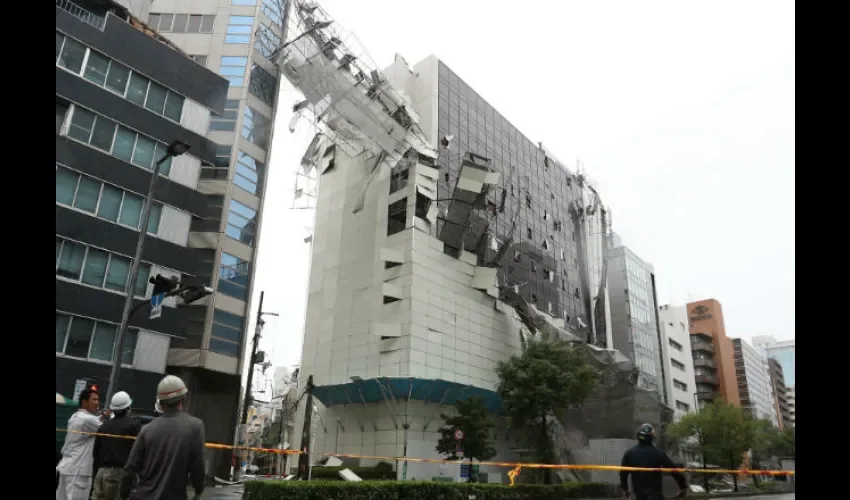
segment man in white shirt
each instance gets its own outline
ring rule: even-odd
[[[86,389],[81,392],[79,399],[79,409],[69,418],[65,442],[61,452],[62,458],[57,466],[57,471],[59,475],[59,485],[56,491],[56,500],[88,500],[92,483],[94,435],[88,434],[97,432],[103,420],[109,417],[108,410],[100,417],[96,416],[99,404],[99,395],[95,390]]]

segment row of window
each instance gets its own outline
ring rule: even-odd
[[[184,33],[213,33],[215,19],[215,15],[185,14],[151,13],[148,20],[148,26],[155,31],[161,32]]]
[[[61,104],[57,103],[57,122],[61,112],[70,113],[71,117],[67,129],[67,136],[106,152],[117,158],[143,168],[151,170],[158,161],[165,158],[159,169],[161,175],[168,176],[171,169],[172,158],[166,156],[167,150],[167,145],[116,123],[110,119],[92,112],[76,105],[71,105],[71,110],[61,110]]]
[[[56,275],[71,280],[102,289],[123,293],[126,289],[131,262],[130,258],[71,241],[56,236]],[[135,287],[134,296],[145,297],[147,290],[151,266],[142,262],[139,268],[139,276]]]
[[[269,139],[271,131],[271,120],[251,107],[246,105],[243,111],[243,117],[241,129],[241,134],[243,138],[263,149],[269,150]],[[240,103],[238,100],[227,100],[225,106],[223,114],[219,117],[213,118],[210,122],[210,131],[235,131]]]
[[[56,202],[95,215],[100,218],[138,230],[141,223],[141,214],[145,198],[135,194],[65,168],[57,166],[56,171]],[[148,233],[157,235],[163,206],[157,202],[151,205],[151,212],[147,229]]]
[[[224,252],[221,253],[221,264],[217,289],[221,293],[243,301],[247,301],[248,295],[248,285],[250,266],[249,262]]]
[[[282,43],[281,37],[274,32],[270,27],[260,24],[257,30],[257,35],[255,39],[254,48],[264,57],[268,59],[272,59],[272,55],[281,47]]]
[[[281,26],[283,13],[286,0],[263,0],[262,3],[261,10],[274,22]],[[231,5],[246,6],[256,6],[258,0],[231,0]]]
[[[226,234],[232,238],[252,246],[254,245],[257,220],[256,219],[256,211],[245,205],[235,200],[231,200],[228,215]]]
[[[209,347],[210,351],[224,355],[238,358],[241,346],[241,342],[244,329],[244,318],[215,308],[214,310],[210,342]]]
[[[675,388],[681,391],[687,392],[688,389],[686,384],[678,380],[673,379],[673,384]]]
[[[113,352],[119,325],[56,312],[56,353],[79,358],[111,362],[113,358]],[[121,356],[122,364],[132,365],[138,336],[138,330],[128,328],[125,333]]]
[[[178,123],[181,119],[183,106],[185,100],[183,96],[133,71],[116,61],[56,31],[56,64],[78,75],[95,84],[119,95],[125,99]]]
[[[221,56],[219,74],[224,77],[229,81],[231,87],[239,87],[244,86],[245,80],[245,75],[247,70],[248,58],[240,56]]]
[[[260,196],[261,192],[259,184],[266,165],[240,150],[237,155],[237,159],[234,179],[233,183],[237,186],[252,194]]]
[[[249,92],[256,97],[262,102],[271,108],[274,108],[275,99],[277,92],[277,78],[259,65],[254,64],[251,71],[249,79]]]
[[[685,371],[685,365],[682,363],[674,359],[671,359],[671,365],[678,370],[683,371]]]
[[[249,44],[254,21],[254,16],[242,16],[232,15],[229,16],[227,29],[225,37],[225,43],[232,44]]]

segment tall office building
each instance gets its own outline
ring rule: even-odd
[[[56,0],[56,391],[71,397],[79,379],[107,387],[117,327],[121,319],[131,260],[138,240],[143,202],[149,187],[153,165],[165,156],[168,144],[177,139],[190,147],[187,153],[162,162],[137,283],[134,294],[140,304],[150,297],[149,276],[178,276],[183,283],[210,284],[203,271],[202,253],[190,245],[190,222],[207,213],[208,197],[198,185],[202,170],[216,162],[216,147],[205,135],[210,116],[222,114],[228,85],[224,79],[198,64],[114,2]],[[184,342],[192,315],[176,308],[175,298],[165,299],[161,317],[151,320],[146,308],[131,317],[122,355],[124,367],[116,388],[130,392],[136,410],[153,413],[157,385],[165,372],[170,349]]]
[[[758,351],[746,342],[740,339],[732,339],[734,350],[734,356],[738,388],[742,408],[753,417],[768,420],[775,426],[779,426],[775,404],[775,400],[766,358]]]
[[[262,222],[262,212],[279,86],[278,70],[274,63],[284,37],[286,2],[281,0],[140,0],[129,2],[139,9],[139,15],[148,25],[190,55],[197,63],[225,77],[229,84],[223,113],[210,121],[204,133],[215,145],[214,163],[202,168],[198,188],[209,200],[205,212],[192,219],[188,243],[202,258],[205,268],[200,272],[214,286],[215,294],[190,310],[192,316],[184,339],[171,345],[168,359],[169,371],[182,376],[190,388],[190,405],[193,413],[205,420],[208,441],[232,443],[236,423],[244,358],[250,337],[247,333],[257,246]],[[223,476],[229,474],[230,453],[210,453],[217,458],[213,467]]]
[[[622,245],[619,238],[615,234],[608,257],[607,272],[609,286],[613,347],[629,356],[639,371],[639,387],[658,392],[670,407],[669,396],[666,384],[665,367],[662,363],[662,351],[660,347],[661,334],[658,322],[658,308],[655,282],[654,267],[649,263],[644,261],[628,248]]]
[[[729,404],[740,405],[740,400],[734,356],[734,346],[726,334],[721,304],[716,299],[708,299],[686,304],[691,338],[691,346],[694,362],[694,371],[698,401],[712,401],[718,398]]]
[[[791,409],[789,405],[787,390],[784,379],[784,375],[782,367],[776,359],[772,358],[767,358],[770,379],[774,396],[774,402],[778,420],[779,428],[782,429],[793,425],[792,418]]]
[[[692,353],[688,322],[688,314],[685,306],[662,305],[658,309],[659,322],[661,330],[661,343],[662,361],[667,375],[665,380],[669,397],[668,405],[675,410],[674,418],[678,421],[684,414],[697,409],[694,367],[695,360]],[[713,367],[713,360],[700,360],[701,364]]]
[[[791,425],[794,426],[795,422],[796,405],[795,396],[795,339],[781,341],[777,341],[773,336],[754,336],[753,341],[754,347],[761,350],[764,355],[769,358],[775,359],[781,366],[785,382]]]
[[[519,352],[524,321],[516,309],[542,315],[565,334],[600,346],[608,345],[610,324],[604,259],[609,235],[606,210],[588,179],[567,169],[554,156],[522,134],[442,62],[431,56],[410,68],[400,57],[384,73],[357,63],[367,58],[327,44],[347,37],[332,31],[337,25],[302,39],[280,65],[315,107],[324,106],[329,130],[311,144],[302,162],[320,174],[301,371],[302,384],[312,375],[319,414],[311,448],[313,453],[335,452],[368,455],[434,457],[440,413],[457,400],[479,395],[490,408],[498,408],[496,365]],[[428,478],[440,475],[437,464],[409,463],[406,477]],[[496,440],[500,457],[518,459],[502,430]],[[320,22],[318,11],[298,14],[306,22]]]

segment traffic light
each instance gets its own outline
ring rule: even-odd
[[[214,291],[211,287],[196,285],[188,285],[185,290],[179,293],[184,305],[190,304],[207,296],[212,294]]]
[[[154,285],[152,293],[153,297],[160,294],[168,294],[176,289],[179,285],[179,277],[165,277],[160,274],[155,275],[157,276],[149,278],[149,282]]]

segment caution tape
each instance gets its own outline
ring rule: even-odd
[[[713,469],[691,468],[645,468],[604,465],[552,464],[509,462],[481,461],[474,464],[478,465],[511,468],[514,476],[518,475],[520,468],[568,470],[591,470],[641,472],[667,472],[717,474],[761,475],[780,476],[795,476],[795,471],[743,469]],[[457,464],[464,462],[460,460],[378,456],[335,453],[326,453],[322,455],[340,458],[363,459],[383,461],[401,461],[417,463]],[[224,444],[207,442],[204,447],[215,449],[262,452],[266,453],[298,455],[304,453],[299,450],[284,450],[273,448],[266,448]],[[74,431],[62,428],[56,428],[56,432],[62,432],[105,437],[136,440],[136,436],[116,435],[92,432]]]

